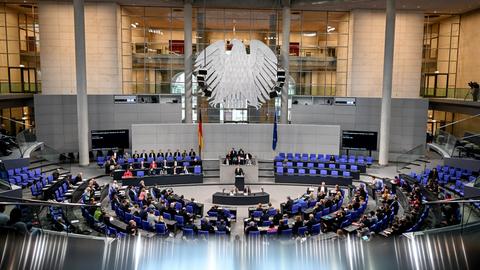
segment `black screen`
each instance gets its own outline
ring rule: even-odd
[[[91,134],[92,150],[108,149],[129,149],[129,129],[124,130],[92,130]]]
[[[363,131],[342,131],[342,149],[363,150],[369,150],[373,151],[377,150],[377,132]]]

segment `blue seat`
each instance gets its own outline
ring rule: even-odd
[[[200,236],[205,236],[205,238],[208,238],[209,234],[209,232],[207,231],[200,230],[196,233]]]
[[[294,169],[292,168],[288,168],[287,170],[287,174],[292,175],[294,174]]]
[[[281,152],[280,151],[279,156],[285,158],[286,156],[287,155],[283,152]]]
[[[304,165],[304,163],[302,162],[297,162],[296,166],[297,164],[297,167],[303,167]]]
[[[194,232],[193,229],[184,228],[183,231],[183,236],[187,237],[188,238],[192,238],[194,236]]]
[[[347,169],[345,164],[340,164],[339,169],[342,170],[346,170]]]
[[[293,162],[290,162],[290,161],[286,163],[286,166],[289,167],[293,167]]]
[[[358,166],[356,165],[351,165],[350,168],[351,171],[358,171]]]
[[[294,214],[298,213],[300,208],[301,208],[299,204],[294,204],[292,205],[292,209],[291,213]]]
[[[250,237],[260,237],[260,231],[250,231],[248,235]]]
[[[192,214],[193,214],[193,210],[194,210],[192,205],[187,205],[186,208],[186,212]]]
[[[268,227],[269,226],[272,224],[272,221],[266,220],[268,221],[264,221],[262,222],[262,226]]]
[[[302,236],[306,236],[304,235],[308,232],[308,228],[305,226],[301,227],[299,227],[298,230],[298,235]]]
[[[155,230],[157,234],[164,235],[168,234],[168,229],[167,229],[165,224],[163,223],[157,223],[159,224],[155,224]]]
[[[152,229],[151,228],[149,222],[145,220],[142,220],[142,227],[143,229],[148,231]]]
[[[164,218],[170,220],[171,220],[172,217],[171,216],[169,213],[164,212],[163,215]]]
[[[117,237],[117,230],[115,228],[109,227],[107,225],[106,229],[106,233],[108,236]]]
[[[284,169],[283,167],[277,167],[276,169],[276,173],[280,175],[283,175]]]
[[[313,169],[310,169],[309,172],[310,175],[316,175],[317,174],[317,170]]]
[[[372,165],[373,163],[373,158],[371,156],[367,156],[369,157],[366,157],[366,164],[368,165]]]
[[[275,209],[270,209],[267,211],[267,215],[269,216],[273,216],[277,214],[277,210]]]
[[[194,168],[194,174],[201,174],[202,173],[202,169],[200,165],[196,165]]]
[[[333,169],[337,168],[336,167],[336,164],[329,164],[328,168]]]
[[[225,237],[226,235],[226,231],[215,231],[215,236],[218,237]]]
[[[318,154],[317,156],[317,160],[322,161],[324,161],[324,155],[322,154]]]
[[[316,154],[310,154],[309,156],[309,160],[313,161],[316,160]]]
[[[263,214],[263,212],[261,211],[254,211],[252,214],[253,217],[256,218],[260,218]]]
[[[322,170],[324,169],[320,170],[320,175],[327,175],[327,170]]]
[[[314,168],[314,163],[310,162],[308,163],[307,164],[307,168]]]
[[[326,208],[322,210],[322,216],[325,216],[329,214],[330,213],[330,209],[328,208]]]
[[[144,175],[144,171],[140,170],[141,171],[137,171],[136,174],[137,177],[143,177]]]
[[[312,225],[311,232],[312,235],[320,234],[321,229],[321,225],[320,223],[318,224]]]
[[[133,216],[133,218],[138,227],[141,227],[142,226],[142,222],[141,218],[137,216]]]
[[[298,174],[301,175],[305,175],[305,169],[301,168],[302,169],[298,169]]]
[[[281,231],[281,236],[284,237],[291,237],[292,235],[292,230],[290,229],[285,230]]]
[[[320,169],[325,168],[325,164],[323,163],[319,163],[318,166],[318,168],[322,168]]]
[[[277,161],[275,164],[275,166],[280,167],[284,166],[282,165],[284,164],[280,161]]]
[[[332,172],[331,170],[331,175],[334,176],[338,176],[338,171],[334,170]]]
[[[348,171],[343,171],[343,176],[346,177],[350,177],[351,175],[352,174]]]
[[[175,215],[175,221],[177,221],[177,225],[181,227],[183,227],[184,223],[184,217],[180,215]]]

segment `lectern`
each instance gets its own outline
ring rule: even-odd
[[[244,189],[244,177],[245,179],[244,175],[236,175],[235,178],[235,186],[239,191],[243,191]]]

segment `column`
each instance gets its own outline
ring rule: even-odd
[[[89,162],[89,147],[88,136],[89,132],[88,117],[88,103],[87,90],[86,67],[85,31],[84,0],[74,0],[74,15],[75,53],[76,75],[77,103],[77,115],[79,150],[79,166],[88,166]]]
[[[286,75],[285,83],[282,90],[281,99],[281,109],[280,124],[288,124],[288,94],[289,72],[289,47],[290,31],[291,15],[289,1],[284,1],[284,4],[282,8],[283,15],[282,16],[282,35],[281,58],[281,64],[285,71],[285,77]]]
[[[191,0],[185,0],[184,3],[184,62],[185,84],[185,123],[192,123],[192,71],[193,67],[192,52],[192,5]]]
[[[395,0],[387,0],[386,15],[385,41],[384,54],[383,81],[383,86],[381,110],[380,135],[379,162],[380,165],[387,165],[389,160],[389,148],[390,132],[391,110],[392,86],[393,61],[394,53],[395,29]]]

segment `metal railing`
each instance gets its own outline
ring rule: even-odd
[[[421,144],[399,155],[396,160],[397,172],[404,168],[416,160],[425,156],[426,146],[425,144]]]

